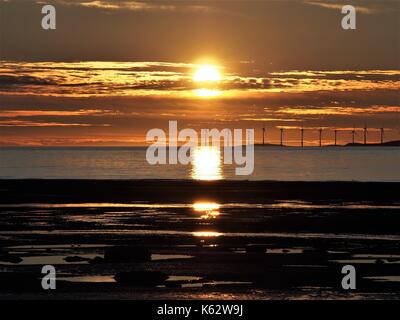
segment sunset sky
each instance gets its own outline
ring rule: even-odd
[[[370,142],[379,142],[379,128],[385,127],[385,140],[400,139],[400,1],[351,1],[357,8],[357,30],[342,30],[341,25],[341,6],[345,3],[338,1],[186,1],[48,1],[57,9],[57,30],[41,29],[41,1],[0,0],[0,145],[143,145],[147,131],[153,128],[168,128],[168,120],[178,120],[179,128],[256,128],[256,140],[261,141],[261,128],[265,124],[268,143],[279,142],[279,128],[285,128],[285,142],[298,145],[300,127],[304,127],[306,144],[317,145],[318,129],[323,127],[325,143],[332,143],[334,128],[339,129],[339,143],[350,142],[353,127],[359,128],[358,141],[362,140],[361,128],[368,125]],[[198,81],[195,75],[202,65],[209,65],[220,77],[211,81]]]

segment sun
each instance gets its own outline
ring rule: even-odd
[[[193,77],[193,80],[197,82],[211,82],[220,81],[222,78],[220,73],[217,67],[212,65],[200,65]]]

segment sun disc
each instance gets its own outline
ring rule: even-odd
[[[221,75],[217,67],[210,65],[203,65],[198,68],[193,77],[193,80],[197,82],[211,82],[220,81],[221,79]]]

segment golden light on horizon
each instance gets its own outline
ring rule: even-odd
[[[223,178],[222,174],[221,165],[221,161],[220,152],[219,148],[211,146],[201,146],[196,148],[195,148],[193,153],[192,170],[191,175],[193,179],[200,180],[219,180]]]
[[[196,96],[201,97],[213,97],[217,96],[221,94],[221,91],[217,90],[209,89],[197,89],[194,91]]]
[[[221,74],[216,66],[212,65],[201,65],[196,71],[192,79],[196,82],[213,82],[220,81],[222,78]]]

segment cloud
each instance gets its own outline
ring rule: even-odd
[[[308,70],[304,71],[268,72],[254,76],[225,72],[222,81],[209,87],[199,87],[198,83],[193,82],[192,77],[196,64],[153,62],[53,62],[16,62],[2,61],[0,69],[0,88],[3,94],[68,97],[97,96],[124,96],[185,97],[193,97],[193,90],[200,89],[210,89],[240,95],[254,95],[283,90],[289,92],[336,91],[363,90],[398,90],[400,71],[393,70],[331,71]]]
[[[334,107],[322,107],[318,108],[314,107],[306,106],[304,107],[300,107],[292,108],[294,107],[280,109],[278,112],[281,113],[295,115],[302,115],[300,116],[309,115],[314,115],[318,116],[323,115],[323,116],[334,115],[344,115],[367,114],[392,113],[396,113],[400,112],[400,106],[375,106],[360,108],[362,107],[355,107],[351,106],[347,107],[346,106]]]
[[[241,120],[248,121],[265,122],[299,122],[303,120],[299,119],[283,118],[272,118],[260,117],[248,118],[244,117],[246,118],[241,118]]]
[[[3,86],[12,85],[48,85],[55,84],[55,82],[50,79],[46,79],[38,78],[34,76],[23,75],[19,76],[7,75],[0,75],[0,86],[5,85]]]
[[[28,137],[6,137],[0,136],[0,146],[38,146],[36,147],[45,146],[117,146],[121,145],[123,146],[130,145],[128,146],[137,145],[145,145],[146,142],[144,138],[140,136],[123,136],[117,135],[114,137],[107,137],[91,136],[87,137],[75,136],[45,136],[36,138]]]
[[[321,7],[327,9],[337,10],[341,10],[342,8],[345,4],[321,2],[313,1],[306,1],[305,4]],[[355,6],[357,11],[360,13],[369,14],[373,13],[374,12],[372,9],[365,7],[359,6]]]
[[[12,118],[21,117],[32,117],[53,116],[73,116],[96,115],[112,115],[117,113],[111,110],[91,109],[80,109],[72,111],[62,110],[10,110],[0,111],[0,117]]]
[[[173,2],[163,1],[131,1],[109,0],[92,0],[84,1],[80,0],[70,1],[60,0],[56,0],[55,3],[57,3],[68,6],[77,6],[87,8],[104,10],[109,11],[118,11],[122,10],[129,11],[185,11],[208,12],[215,11],[211,6],[189,3],[182,2],[177,5]],[[37,1],[37,3],[42,4],[48,4],[43,1]]]
[[[79,5],[83,7],[94,8],[106,9],[113,10],[131,10],[135,11],[154,10],[174,10],[176,6],[159,4],[154,4],[137,1],[107,1],[97,0],[95,1],[81,1],[77,3]]]
[[[85,123],[71,123],[49,122],[36,122],[32,121],[16,120],[0,120],[0,127],[85,127],[98,126],[96,125]],[[108,124],[101,124],[103,125],[98,125],[101,126],[111,126]]]
[[[395,5],[388,7],[388,3],[384,4],[377,2],[375,3],[363,1],[354,1],[350,4],[355,7],[358,13],[367,14],[374,14],[390,10],[396,11],[399,9]],[[348,2],[327,1],[321,2],[323,1],[304,1],[303,3],[308,5],[317,6],[322,8],[341,11],[342,7],[349,4]]]

